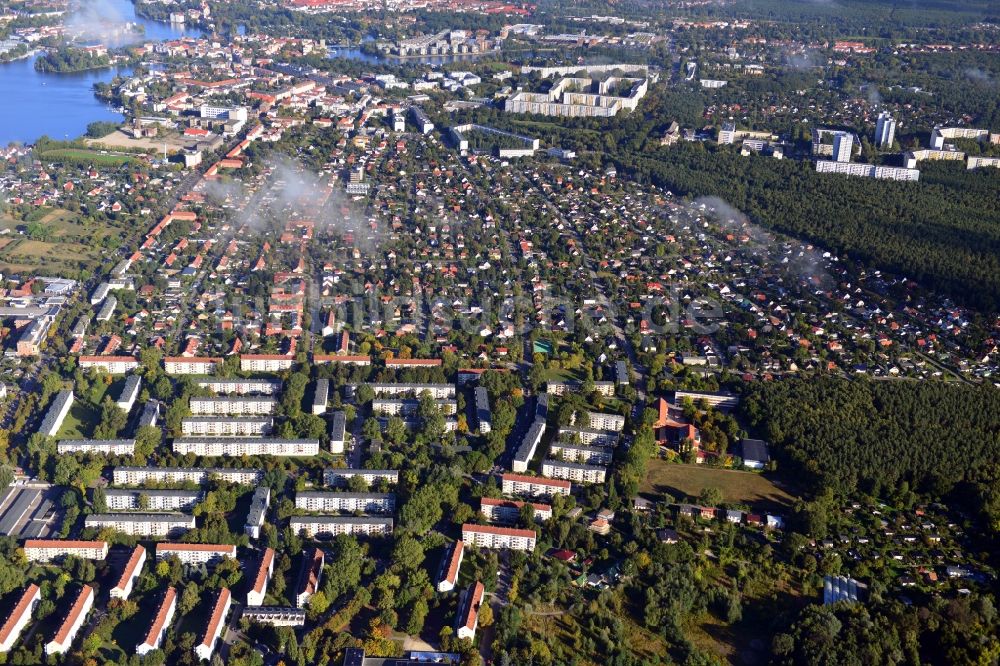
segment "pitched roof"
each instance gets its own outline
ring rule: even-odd
[[[170,609],[176,598],[176,589],[173,587],[168,587],[144,641],[143,645],[155,646],[165,623]]]
[[[145,554],[145,548],[138,544],[133,551],[127,563],[119,580],[114,589],[119,589],[124,590],[133,576],[142,558]]]
[[[170,552],[177,551],[200,552],[221,552],[230,553],[235,557],[236,545],[216,544],[173,543],[160,543],[156,545],[157,551],[165,551]]]
[[[60,549],[79,548],[96,548],[103,549],[107,547],[107,542],[103,541],[65,540],[48,540],[30,539],[25,541],[24,548],[56,548]]]
[[[462,624],[467,629],[474,630],[478,621],[479,610],[484,596],[485,589],[482,582],[477,581],[470,591],[463,613]]]
[[[0,629],[0,643],[6,642],[14,631],[15,626],[20,619],[26,612],[30,612],[34,598],[39,592],[39,588],[37,584],[32,584],[27,587],[16,605]]]
[[[84,585],[73,604],[67,616],[61,625],[54,639],[57,644],[65,644],[73,625],[81,614],[88,599],[92,597],[94,593],[93,588],[89,585]]]
[[[530,530],[502,527],[490,525],[480,525],[467,523],[462,526],[463,534],[467,531],[474,532],[529,538],[537,538],[535,530]]]
[[[453,584],[457,581],[459,567],[464,549],[464,542],[458,539],[455,543],[448,561],[447,568],[443,579]]]
[[[230,598],[230,592],[228,588],[221,588],[203,637],[200,644],[206,647],[210,647],[213,645],[226,611],[228,602]]]
[[[275,552],[273,548],[267,547],[264,552],[255,579],[253,591],[258,593],[262,593],[266,584],[268,573],[274,558]]]
[[[553,479],[508,473],[504,473],[501,477],[502,481],[509,481],[527,483],[531,483],[558,487],[571,488],[572,485],[570,481]]]

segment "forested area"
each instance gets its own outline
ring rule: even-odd
[[[922,179],[915,184],[815,173],[811,162],[748,159],[734,153],[697,144],[683,144],[653,155],[617,153],[615,159],[618,168],[641,180],[649,180],[677,194],[687,196],[719,196],[764,227],[806,239],[874,265],[920,281],[923,286],[945,292],[973,306],[995,311],[1000,305],[1000,210],[996,206],[1000,175],[996,170],[963,171],[960,185],[951,179],[948,165],[922,165]]]
[[[950,384],[939,382],[884,381],[816,377],[754,384],[750,388],[742,408],[751,425],[772,443],[780,468],[791,478],[798,478],[808,485],[848,494],[861,490],[878,496],[905,483],[936,498],[943,497],[962,482],[987,481],[983,474],[1000,455],[1000,391],[989,385]]]

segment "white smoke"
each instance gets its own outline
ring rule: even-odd
[[[994,85],[997,81],[991,73],[979,68],[969,68],[964,71],[965,76],[972,81],[988,85]]]
[[[126,43],[135,37],[136,25],[130,25],[130,17],[125,14],[119,4],[111,0],[84,0],[75,8],[63,23],[69,37],[78,41],[103,44],[114,47]]]

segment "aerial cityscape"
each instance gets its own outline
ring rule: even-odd
[[[1000,3],[981,0],[0,0],[0,664],[318,666],[997,665],[1000,654]]]

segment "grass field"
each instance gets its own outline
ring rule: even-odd
[[[676,464],[657,459],[650,461],[647,475],[640,487],[639,494],[649,500],[660,501],[666,493],[676,500],[697,497],[706,486],[720,488],[725,502],[746,504],[759,511],[777,511],[788,508],[794,499],[792,495],[777,486],[768,478],[758,473],[722,469],[696,465]]]
[[[46,151],[40,155],[41,159],[47,161],[64,161],[79,164],[92,164],[100,166],[119,166],[137,161],[137,158],[127,155],[105,153],[101,151],[78,148],[63,148]]]
[[[73,277],[75,272],[92,268],[101,259],[102,249],[99,244],[103,238],[116,232],[113,228],[88,229],[81,224],[77,215],[65,210],[55,209],[44,214],[36,221],[45,226],[49,232],[47,240],[33,240],[17,233],[17,227],[27,225],[5,216],[0,216],[0,229],[10,230],[0,241],[0,272],[7,273],[27,272],[65,274]]]

